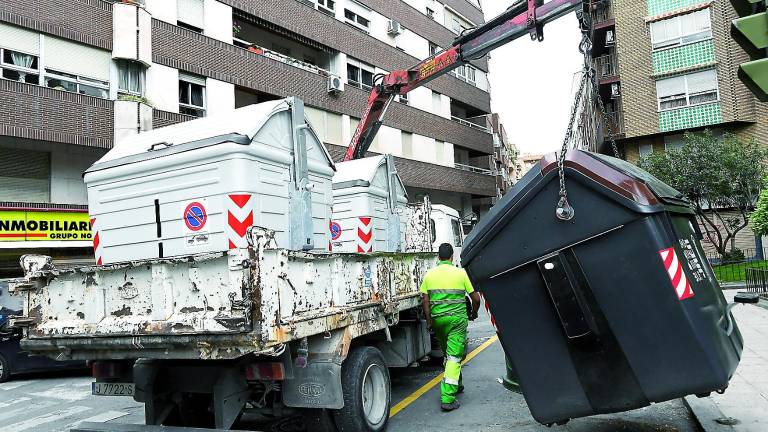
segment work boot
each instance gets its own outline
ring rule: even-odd
[[[452,411],[457,409],[461,406],[460,405],[458,401],[455,401],[451,403],[441,403],[441,410],[444,411]]]
[[[465,389],[463,385],[461,385],[458,387],[457,394],[462,394],[464,392],[464,388]]]

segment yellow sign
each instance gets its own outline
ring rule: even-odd
[[[0,215],[0,241],[6,242],[21,241],[92,241],[91,227],[88,214],[83,212],[43,211],[36,211],[14,210],[7,211],[1,210]]]

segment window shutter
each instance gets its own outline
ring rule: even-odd
[[[50,202],[50,154],[45,152],[6,148],[0,148],[0,197],[1,201],[18,202],[41,203]]]
[[[39,34],[28,30],[2,23],[0,23],[0,47],[6,48],[30,54],[39,55],[40,51],[39,42],[40,38]]]
[[[107,51],[94,48],[84,45],[52,37],[46,36],[45,43],[45,67],[47,68],[78,75],[84,77],[105,81],[109,81],[110,74],[111,54]]]
[[[203,0],[178,0],[178,16],[177,20],[201,29],[204,29],[204,21]]]
[[[179,80],[199,85],[205,87],[206,85],[206,78],[204,77],[193,75],[186,74],[180,71],[179,76]]]
[[[656,82],[657,94],[659,98],[670,96],[678,94],[685,94],[685,79],[681,76],[660,80]]]
[[[688,89],[691,94],[715,90],[718,88],[717,81],[717,75],[715,70],[708,70],[706,71],[700,72],[687,75],[688,83]]]

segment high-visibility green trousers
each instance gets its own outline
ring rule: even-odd
[[[445,316],[434,318],[433,323],[435,334],[442,349],[445,355],[445,367],[444,376],[441,386],[441,403],[451,403],[455,401],[459,388],[462,384],[461,371],[461,362],[465,357],[465,352],[468,322],[468,318],[464,316],[447,315]]]

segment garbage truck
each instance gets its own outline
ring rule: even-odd
[[[427,270],[437,264],[435,254],[429,251],[352,253],[329,252],[334,164],[304,115],[302,100],[289,98],[238,109],[224,117],[208,117],[143,133],[121,143],[85,172],[98,265],[57,268],[47,256],[27,255],[20,260],[26,277],[12,286],[15,293],[24,299],[23,313],[11,321],[24,329],[23,349],[58,359],[80,359],[94,361],[93,394],[131,396],[144,403],[146,424],[230,428],[245,411],[276,416],[299,411],[314,423],[312,429],[378,431],[386,429],[391,398],[388,368],[411,366],[431,350],[429,333],[421,312],[419,285]]]

